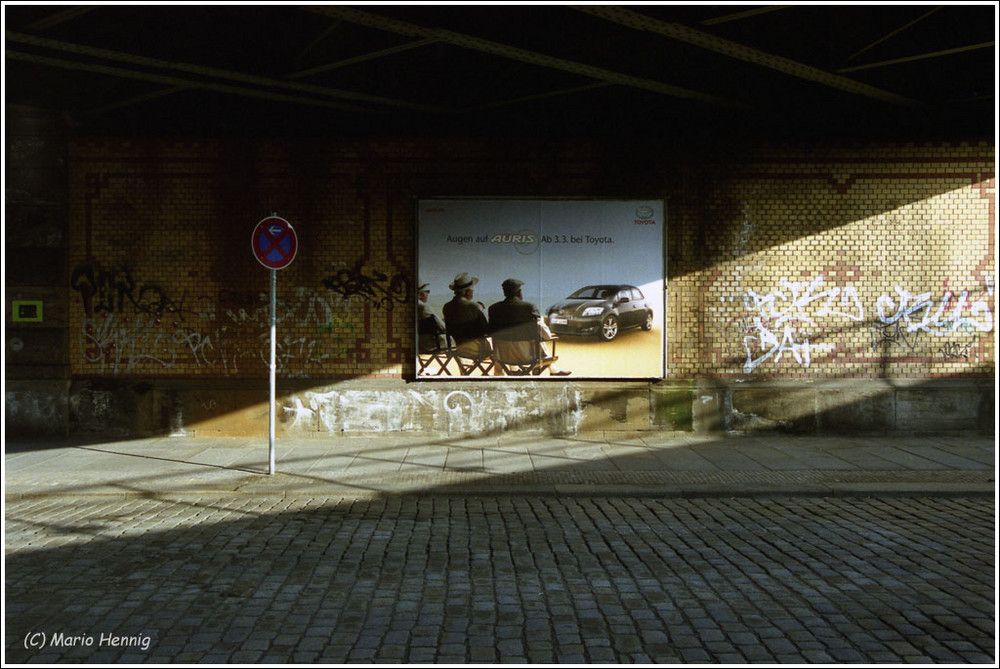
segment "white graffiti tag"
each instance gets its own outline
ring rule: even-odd
[[[762,318],[769,320],[773,319],[773,325],[779,326],[789,321],[803,321],[810,324],[815,324],[815,318],[830,316],[844,317],[856,321],[864,320],[864,309],[853,286],[835,287],[818,292],[825,282],[825,276],[820,275],[807,282],[791,282],[785,279],[780,282],[783,290],[777,290],[765,295],[761,295],[750,289],[744,297],[744,306],[749,310],[760,314]],[[810,310],[817,301],[822,303],[810,314]]]
[[[945,292],[935,309],[935,303],[929,292],[914,296],[908,290],[895,286],[896,299],[888,295],[883,295],[875,302],[879,321],[887,325],[899,324],[907,332],[925,332],[937,336],[950,335],[961,329],[987,332],[993,330],[993,317],[988,305],[981,297],[972,303],[968,311],[969,315],[963,315],[969,299],[969,291],[963,290],[952,307],[953,292]],[[993,289],[991,285],[986,292],[992,297]]]
[[[800,333],[797,328],[801,326],[812,327],[817,325],[820,318],[837,317],[857,321],[864,320],[864,309],[853,286],[842,287],[836,286],[823,290],[826,276],[820,275],[809,281],[797,282],[781,280],[781,288],[765,295],[749,290],[744,296],[744,308],[754,313],[752,326],[742,339],[748,357],[743,367],[745,372],[751,372],[767,359],[778,363],[784,353],[791,353],[797,363],[809,368],[815,351],[830,351],[834,349],[833,344],[817,344],[810,341],[811,333]]]
[[[791,325],[785,325],[780,340],[777,335],[762,324],[760,317],[755,317],[754,321],[759,334],[744,336],[743,341],[747,354],[747,359],[743,368],[748,374],[765,361],[773,358],[773,362],[780,362],[783,353],[790,352],[798,363],[808,368],[811,364],[813,350],[829,351],[834,349],[833,344],[812,344],[807,336],[800,341],[796,341],[796,334]]]
[[[798,282],[782,280],[780,288],[764,295],[748,289],[743,298],[744,307],[753,315],[738,322],[747,356],[743,369],[749,374],[766,361],[779,362],[787,352],[799,363],[808,369],[817,351],[833,351],[835,345],[814,343],[815,332],[823,330],[825,318],[836,318],[859,322],[865,320],[865,310],[853,286],[824,288],[825,277],[820,275],[808,281]],[[876,315],[871,324],[873,349],[886,343],[903,343],[911,350],[915,349],[917,337],[923,333],[938,337],[964,333],[993,331],[994,323],[990,302],[994,294],[994,282],[991,276],[978,297],[972,298],[967,289],[956,295],[948,290],[936,301],[930,292],[915,294],[898,285],[894,287],[894,295],[882,294],[875,302]],[[952,352],[961,348],[938,348],[947,357],[957,357]]]

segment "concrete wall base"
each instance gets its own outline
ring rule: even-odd
[[[514,431],[551,435],[570,435],[609,431],[786,432],[805,434],[918,434],[995,433],[995,387],[992,379],[774,381],[758,382],[701,379],[654,382],[423,382],[355,380],[315,385],[278,383],[276,434],[297,437],[396,432],[478,435]],[[269,415],[267,382],[143,381],[80,380],[76,381],[7,381],[5,401],[6,436],[103,435],[124,438],[151,436],[267,436]]]
[[[71,382],[62,380],[8,380],[5,384],[5,417],[4,430],[5,436],[67,436],[69,432],[69,398],[71,394]]]
[[[992,379],[783,381],[751,382],[700,379],[647,382],[418,382],[357,380],[305,386],[279,383],[276,414],[278,435],[299,437],[412,431],[457,435],[480,435],[513,430],[551,435],[568,435],[605,431],[784,432],[807,434],[888,433],[995,433],[995,387]],[[267,436],[269,415],[267,382],[146,381],[140,382],[96,381],[8,381],[4,400],[7,436],[46,436],[93,434],[123,437],[156,436]]]

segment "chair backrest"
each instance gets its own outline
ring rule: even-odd
[[[435,352],[442,349],[442,337],[438,336],[442,334],[433,315],[418,320],[417,327],[418,344],[420,352]]]
[[[540,341],[540,336],[538,323],[534,321],[529,321],[510,326],[500,329],[494,330],[492,334],[494,340],[507,341]]]
[[[477,339],[485,336],[485,329],[478,321],[467,321],[456,323],[445,320],[447,335],[457,343],[473,339]]]
[[[418,334],[437,334],[439,330],[437,324],[435,317],[431,315],[418,320],[417,327]]]
[[[538,363],[543,357],[541,346],[541,336],[538,323],[534,321],[528,321],[500,329],[494,330],[492,334],[495,354],[502,365],[528,365]]]

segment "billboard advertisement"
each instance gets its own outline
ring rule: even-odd
[[[662,200],[420,199],[417,214],[417,378],[467,377],[480,378],[661,378],[664,374],[665,328],[665,212]]]

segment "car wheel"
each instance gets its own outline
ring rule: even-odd
[[[653,316],[652,312],[647,312],[645,319],[641,327],[642,331],[650,331],[653,327]]]
[[[611,341],[617,336],[619,329],[619,323],[617,317],[614,315],[609,315],[602,322],[599,336],[604,341]]]

